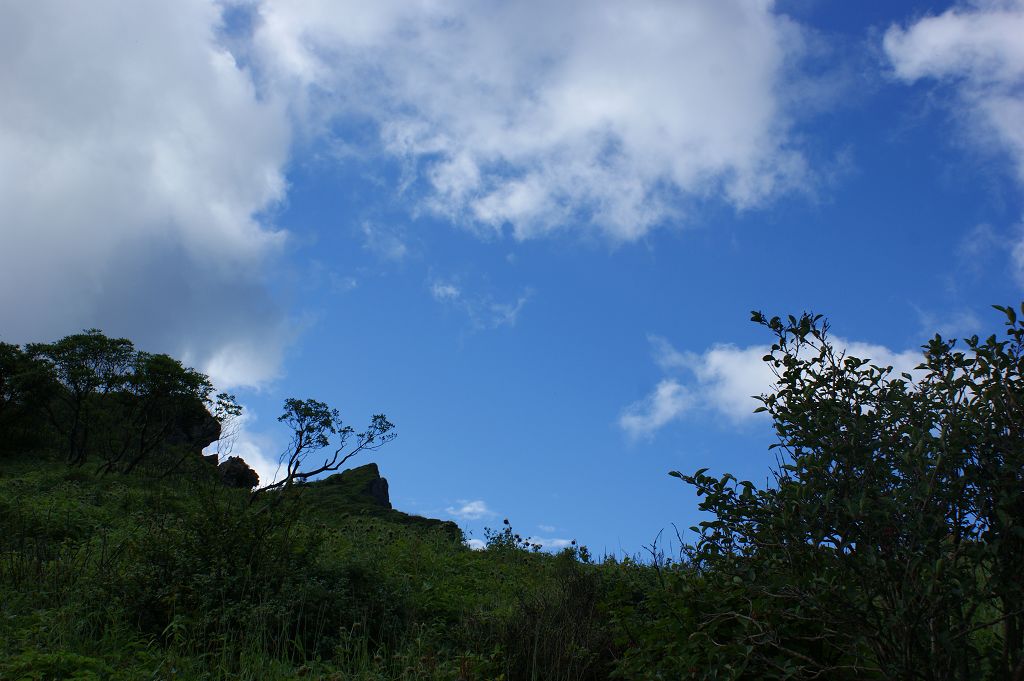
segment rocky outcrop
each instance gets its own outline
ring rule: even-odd
[[[390,509],[392,508],[389,497],[388,481],[384,478],[380,477],[378,472],[378,476],[368,484],[366,492],[380,506]],[[370,464],[375,468],[377,464]]]
[[[168,445],[182,446],[200,456],[203,449],[219,439],[221,435],[221,423],[213,417],[200,400],[193,398],[188,398],[180,405],[178,414],[168,431],[165,439]]]
[[[344,471],[330,476],[322,482],[326,485],[337,485],[348,489],[355,495],[360,496],[378,506],[388,509],[392,509],[387,480],[381,477],[376,463],[369,463],[362,466]]]
[[[259,476],[252,468],[248,466],[242,458],[235,456],[231,456],[219,464],[217,468],[219,477],[221,481],[225,486],[250,490],[259,484]]]
[[[455,523],[404,513],[393,508],[389,496],[389,482],[380,475],[378,467],[374,462],[304,484],[303,489],[308,505],[308,513],[317,514],[329,523],[353,517],[372,517],[407,528],[428,533],[439,532],[461,546],[464,539],[462,531]]]

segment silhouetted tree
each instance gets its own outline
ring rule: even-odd
[[[137,351],[129,339],[109,338],[94,328],[53,342],[28,345],[20,362],[35,369],[31,373],[35,385],[50,383],[50,396],[36,401],[35,408],[48,414],[52,424],[61,435],[63,448],[69,463],[80,466],[92,454],[102,459],[101,470],[130,472],[145,461],[163,457],[160,463],[165,472],[175,469],[191,452],[220,437],[220,420],[238,417],[242,410],[233,396],[224,392],[212,398],[213,387],[208,377],[167,355]],[[16,346],[8,346],[2,352],[8,364],[18,358]]]
[[[168,355],[139,352],[135,354],[123,391],[112,398],[105,413],[116,422],[106,429],[109,434],[104,466],[108,470],[131,471],[144,461],[174,444],[180,445],[184,448],[175,461],[163,461],[165,469],[174,469],[189,452],[188,447],[198,434],[186,432],[193,428],[202,428],[204,423],[216,419],[207,412],[213,387],[209,377],[185,366]]]
[[[46,405],[54,426],[64,434],[66,445],[66,455],[69,463],[77,465],[85,461],[88,453],[90,430],[96,405],[95,395],[105,395],[122,387],[128,379],[127,375],[135,355],[132,342],[123,338],[108,338],[95,328],[79,334],[71,335],[52,343],[37,343],[26,346],[29,355],[49,365],[51,375],[60,388],[56,390],[58,406]]]
[[[917,377],[853,357],[830,344],[827,324],[817,314],[784,320],[752,314],[776,338],[765,359],[777,376],[774,391],[761,397],[762,407],[773,419],[780,455],[773,485],[763,489],[730,476],[712,477],[703,469],[691,475],[671,473],[694,486],[711,518],[695,528],[701,537],[690,555],[691,569],[677,586],[686,611],[674,610],[680,622],[689,622],[678,643],[683,667],[713,678],[775,678],[1024,679],[1024,492],[1024,328],[1012,308],[998,307],[1006,317],[1005,337],[967,338],[965,351],[936,335],[925,347]]]
[[[42,405],[47,403],[51,397],[50,380],[46,366],[34,360],[17,345],[0,342],[0,449],[16,449],[38,446],[43,439]]]
[[[394,439],[393,424],[382,414],[373,415],[369,424],[363,432],[356,433],[353,427],[344,424],[337,409],[332,409],[325,403],[316,400],[289,398],[284,401],[284,411],[278,419],[292,430],[292,438],[289,447],[281,456],[280,463],[286,469],[283,478],[258,490],[254,495],[281,488],[287,488],[321,474],[339,470],[349,459],[362,452],[375,450]],[[320,463],[307,468],[307,459],[328,447],[334,450]],[[349,442],[354,435],[355,441]]]

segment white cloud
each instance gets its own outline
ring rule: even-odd
[[[486,549],[486,544],[483,540],[472,538],[465,541],[466,546],[473,550],[482,550]]]
[[[538,529],[539,529],[543,532],[548,533],[552,533],[556,531],[556,527],[555,526],[540,524],[542,525],[538,525]]]
[[[1005,153],[1014,165],[1018,184],[1024,189],[1024,47],[1024,0],[976,0],[963,3],[939,15],[922,17],[905,28],[893,25],[885,34],[883,45],[898,78],[908,83],[929,79],[950,85],[956,93],[956,114],[962,121],[972,140],[985,150]],[[1001,252],[1010,252],[1015,278],[1024,287],[1024,235],[1018,235],[1007,244],[1000,244]]]
[[[531,544],[538,544],[544,549],[550,550],[566,548],[572,544],[572,540],[565,538],[549,538],[532,536],[525,540]]]
[[[487,507],[486,503],[482,500],[467,501],[461,500],[458,507],[450,507],[446,508],[446,512],[453,517],[463,520],[477,520],[486,517],[492,517],[496,514]]]
[[[1014,274],[1019,286],[1024,287],[1024,225],[1020,225],[1017,230],[1019,236],[1016,242],[1013,246],[1011,255],[1014,267]]]
[[[883,45],[898,78],[909,83],[924,79],[936,80],[952,84],[979,138],[995,143],[1008,152],[1016,167],[1018,180],[1024,185],[1024,92],[1024,0],[977,0],[951,9],[937,16],[925,16],[905,28],[893,26],[886,32]]]
[[[632,437],[648,437],[667,424],[680,416],[694,405],[694,397],[684,386],[674,379],[663,379],[656,387],[653,392],[643,400],[627,407],[619,418],[619,425]]]
[[[755,398],[772,390],[775,379],[770,367],[762,360],[771,348],[759,345],[742,348],[729,344],[717,344],[701,353],[679,352],[665,338],[650,336],[654,357],[659,366],[668,373],[686,372],[691,378],[685,383],[674,377],[663,378],[647,398],[626,408],[619,420],[619,425],[632,437],[651,437],[661,428],[698,408],[714,412],[737,424],[755,419],[754,409],[760,405]],[[880,345],[832,337],[831,342],[836,349],[845,351],[846,355],[868,360],[879,366],[892,366],[897,375],[902,372],[916,374],[915,368],[922,360],[921,350],[893,351]]]
[[[0,122],[0,317],[9,340],[47,340],[94,325],[114,334],[131,336],[145,348],[185,355],[200,368],[221,373],[226,383],[252,385],[275,376],[287,338],[284,314],[267,291],[261,272],[284,238],[256,216],[282,199],[287,186],[282,172],[291,138],[286,112],[273,98],[258,98],[250,76],[218,42],[220,8],[208,0],[112,2],[69,3],[41,0],[28,3],[4,3],[0,9],[0,92],[4,92]]]
[[[764,0],[641,2],[591,1],[488,3],[452,0],[412,3],[389,0],[371,3],[318,0],[265,0],[259,3],[252,53],[270,87],[288,92],[297,116],[316,129],[329,116],[375,121],[383,148],[411,165],[428,189],[427,206],[440,213],[496,230],[509,223],[517,238],[530,238],[580,221],[616,240],[636,239],[672,214],[667,204],[678,192],[693,196],[719,195],[739,207],[754,205],[807,180],[806,162],[790,143],[790,74],[804,47],[803,31]]]

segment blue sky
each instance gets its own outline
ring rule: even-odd
[[[917,347],[935,331],[954,336],[995,330],[988,305],[1019,300],[1024,278],[1024,1],[833,3],[820,0],[632,2],[356,2],[183,0],[179,2],[7,3],[0,10],[0,334],[10,342],[45,340],[93,326],[183,358],[237,394],[248,410],[233,446],[268,478],[288,437],[274,421],[286,396],[329,401],[356,428],[380,411],[397,423],[399,438],[376,455],[398,509],[457,521],[476,539],[508,517],[516,529],[553,549],[575,538],[599,552],[637,553],[673,523],[684,529],[697,519],[696,498],[666,471],[708,467],[760,481],[769,475],[771,428],[750,396],[770,388],[759,359],[768,337],[749,322],[749,311],[826,313],[839,343],[881,363],[912,367]]]

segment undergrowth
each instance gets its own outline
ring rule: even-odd
[[[159,481],[144,475],[101,475],[40,456],[5,458],[0,475],[0,679],[287,679],[300,677],[355,680],[400,679],[534,679],[576,681],[608,678],[618,657],[620,640],[607,615],[613,583],[626,575],[612,560],[598,566],[574,546],[556,556],[495,540],[489,551],[471,551],[445,531],[396,523],[359,512],[324,511],[302,494],[284,504],[252,505],[246,491],[226,488],[214,480],[184,475]]]

